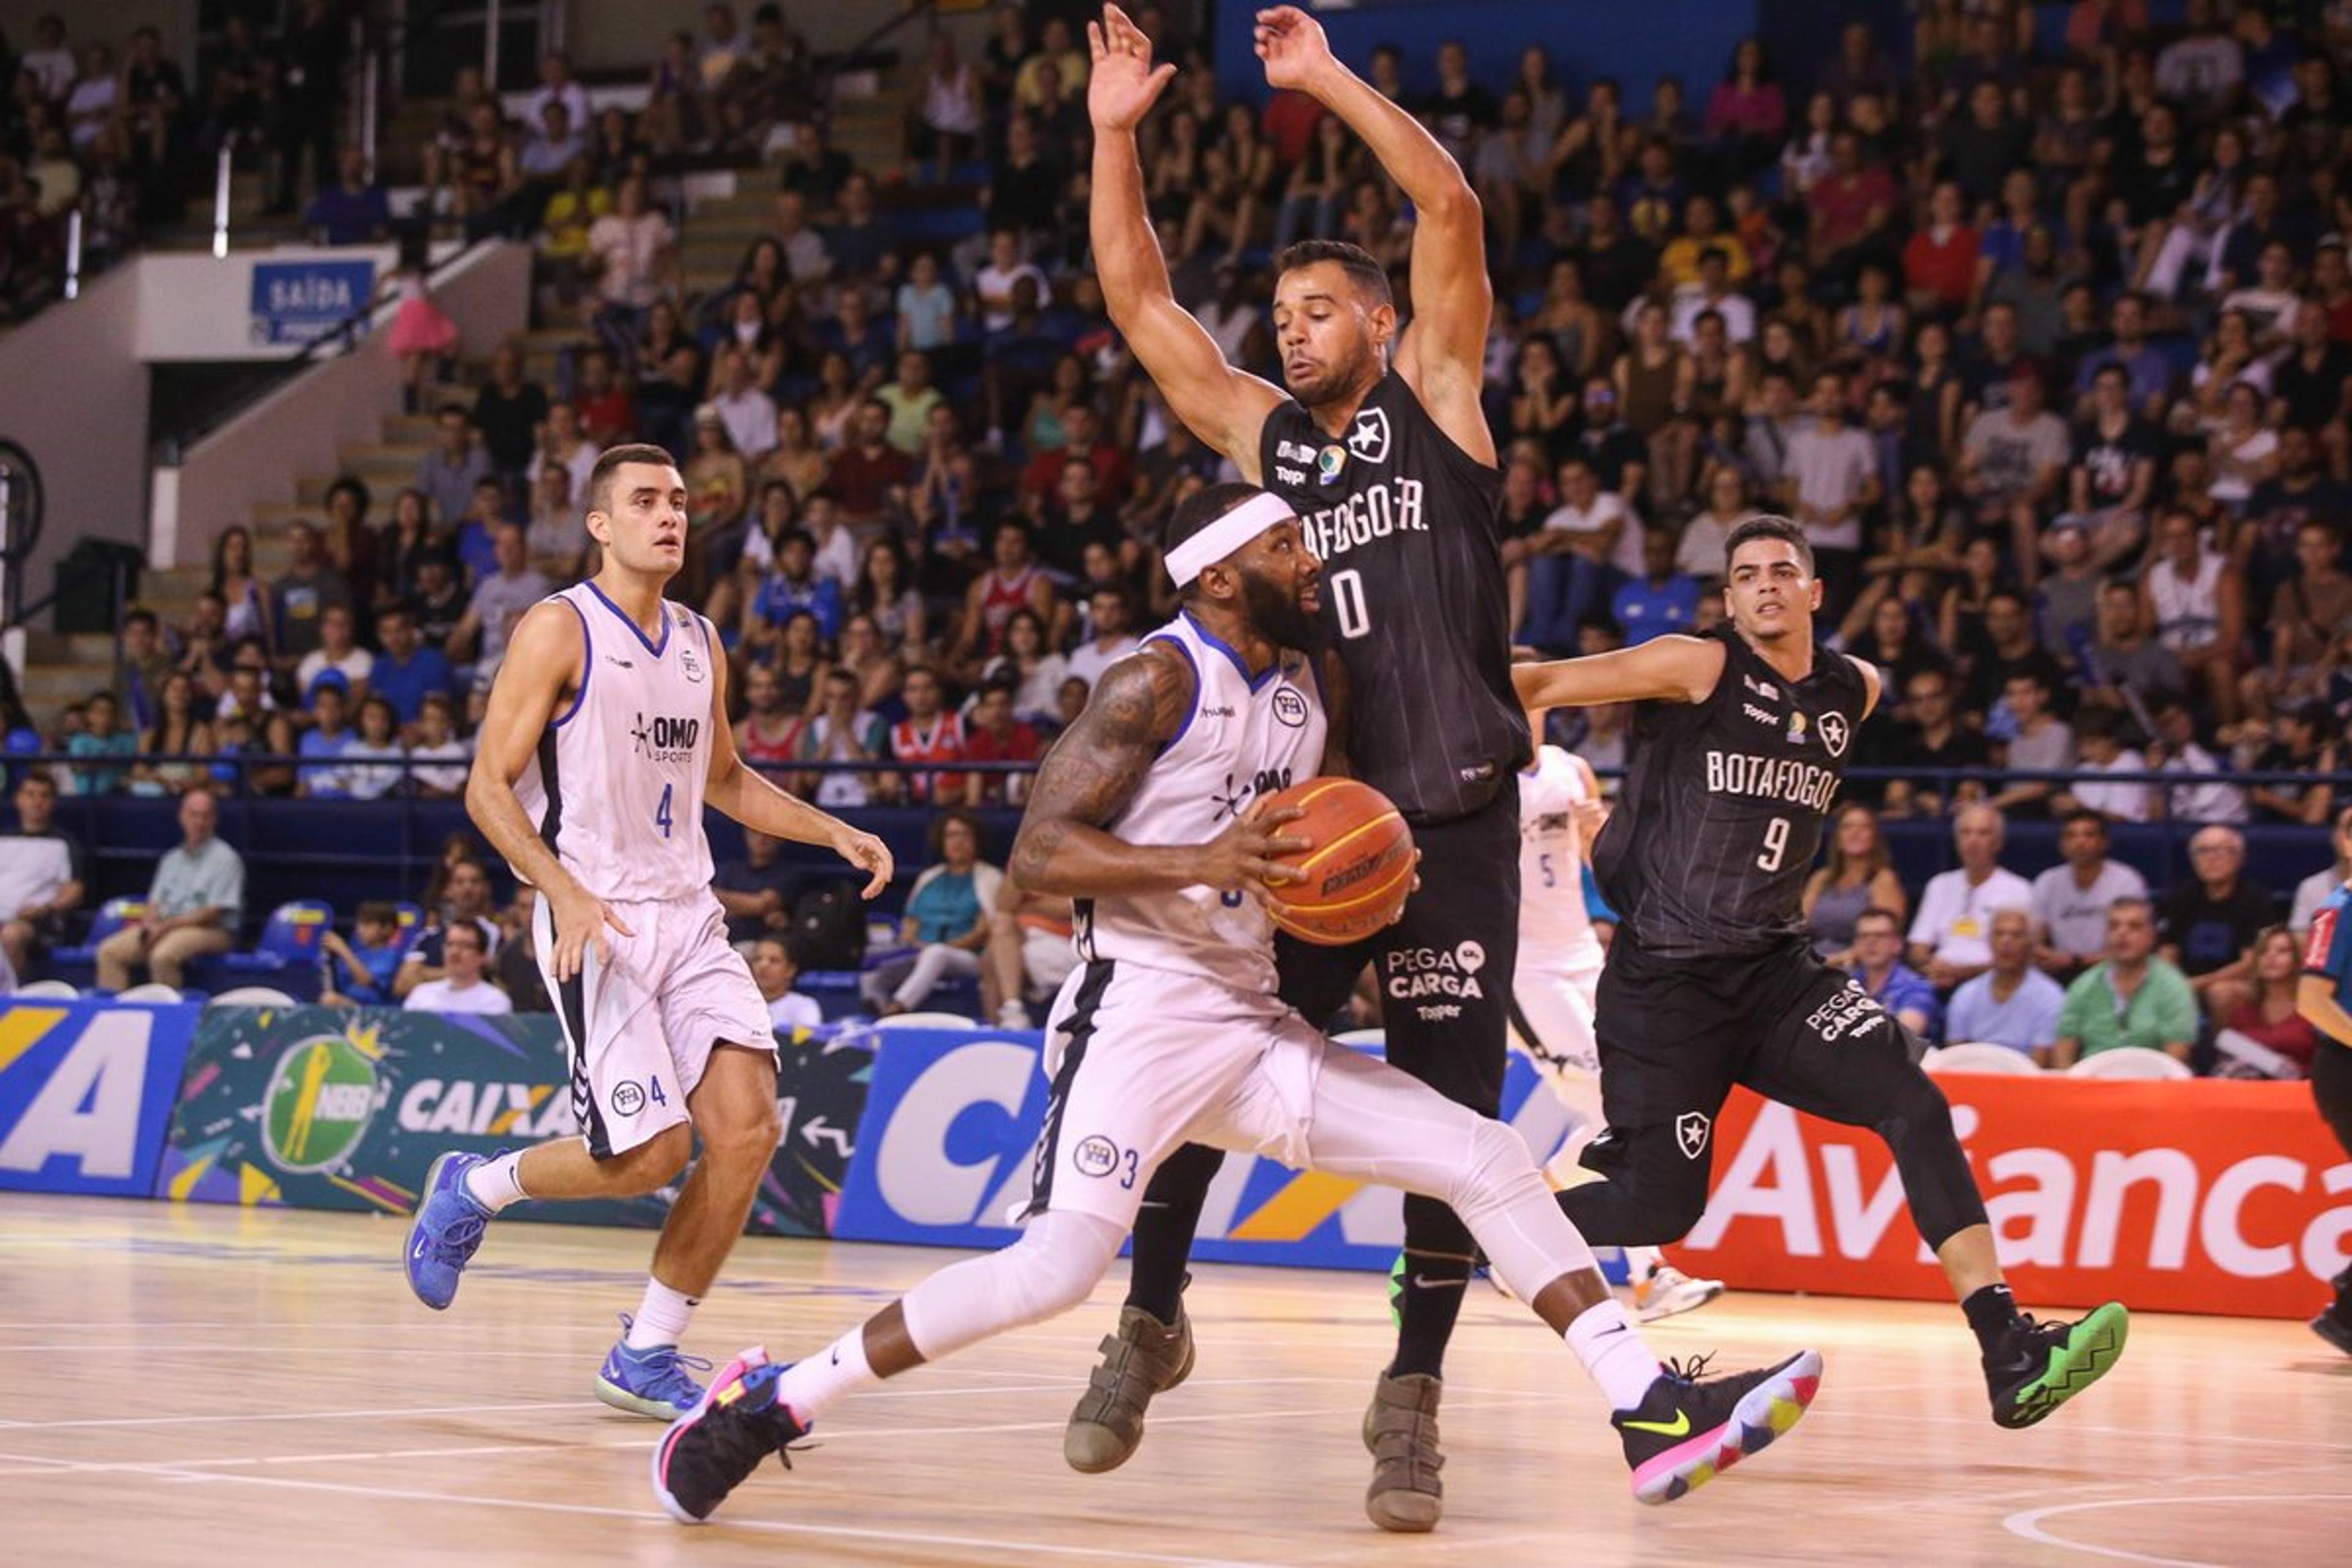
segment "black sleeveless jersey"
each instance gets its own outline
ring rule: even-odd
[[[1845,656],[1817,645],[1813,672],[1791,685],[1726,624],[1713,634],[1727,649],[1724,671],[1711,696],[1700,703],[1642,702],[1636,710],[1627,779],[1594,848],[1598,885],[1642,951],[1665,957],[1752,956],[1802,938],[1801,898],[1869,698],[1863,675]]]
[[[1510,679],[1507,593],[1499,551],[1500,473],[1469,457],[1435,426],[1406,383],[1391,370],[1372,389],[1343,437],[1329,437],[1295,400],[1269,414],[1260,433],[1261,483],[1298,511],[1307,544],[1322,561],[1323,616],[1349,678],[1348,755],[1360,778],[1389,796],[1411,823],[1445,821],[1486,805],[1530,753],[1528,731]]]

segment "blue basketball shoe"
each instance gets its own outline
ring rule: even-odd
[[[690,1414],[705,1392],[688,1371],[709,1372],[712,1363],[707,1360],[683,1355],[675,1343],[637,1349],[627,1346],[626,1334],[634,1321],[623,1312],[624,1335],[606,1356],[594,1385],[595,1398],[614,1409],[670,1422]]]
[[[730,1492],[772,1453],[790,1469],[787,1446],[810,1431],[776,1396],[776,1381],[785,1368],[770,1363],[762,1347],[745,1351],[720,1371],[705,1398],[671,1426],[652,1454],[651,1479],[657,1501],[680,1524],[703,1524]]]
[[[438,1157],[431,1166],[407,1236],[404,1263],[407,1281],[419,1300],[435,1310],[446,1310],[454,1299],[462,1272],[478,1247],[491,1213],[469,1194],[464,1182],[469,1170],[487,1162],[480,1156],[451,1151]]]

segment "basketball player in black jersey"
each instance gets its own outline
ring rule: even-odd
[[[1528,731],[1510,682],[1507,597],[1498,535],[1499,474],[1479,395],[1491,300],[1480,207],[1460,168],[1421,125],[1334,59],[1319,24],[1287,5],[1256,13],[1256,47],[1270,85],[1312,95],[1360,136],[1412,202],[1418,217],[1410,273],[1413,321],[1403,334],[1382,267],[1357,247],[1311,240],[1280,257],[1273,314],[1287,391],[1230,367],[1210,335],[1177,303],[1145,206],[1134,129],[1173,74],[1120,9],[1109,5],[1090,37],[1089,108],[1096,130],[1090,230],[1111,317],[1180,419],[1254,481],[1290,502],[1325,570],[1322,622],[1348,673],[1357,773],[1399,805],[1424,853],[1422,887],[1395,927],[1355,948],[1281,944],[1282,997],[1317,1023],[1337,1011],[1369,962],[1383,993],[1388,1060],[1458,1102],[1488,1116],[1498,1111],[1517,925],[1517,769],[1529,754]],[[1135,1450],[1149,1399],[1189,1373],[1193,1352],[1180,1296],[1192,1233],[1221,1153],[1193,1147],[1161,1166],[1137,1226],[1129,1302],[1066,1436],[1066,1458],[1081,1471],[1109,1470]],[[1475,1253],[1467,1229],[1442,1203],[1407,1197],[1397,1354],[1380,1382],[1363,1431],[1376,1460],[1366,1511],[1383,1529],[1424,1531],[1442,1508],[1435,1422],[1441,1365]]]
[[[2076,1322],[2040,1323],[2018,1311],[1998,1262],[1992,1231],[1942,1093],[1916,1065],[1918,1043],[1847,976],[1814,958],[1799,905],[1853,739],[1880,695],[1873,666],[1815,644],[1812,621],[1822,594],[1801,527],[1781,517],[1755,517],[1736,527],[1727,544],[1726,623],[1709,637],[1666,636],[1611,654],[1516,667],[1515,679],[1530,709],[1637,702],[1629,775],[1593,854],[1601,890],[1622,917],[1597,989],[1597,1030],[1606,1132],[1587,1149],[1582,1163],[1606,1178],[1562,1192],[1561,1207],[1596,1244],[1665,1245],[1684,1237],[1707,1201],[1714,1121],[1734,1083],[1833,1122],[1873,1128],[1889,1145],[1918,1231],[1937,1255],[1980,1344],[1995,1421],[2007,1427],[2033,1425],[2105,1373],[2124,1350],[2128,1315],[2113,1302]]]

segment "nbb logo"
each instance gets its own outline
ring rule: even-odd
[[[379,1086],[373,1057],[351,1038],[339,1035],[323,1035],[301,1041],[286,1051],[276,1065],[264,1097],[262,1129],[268,1156],[282,1172],[313,1173],[342,1164],[362,1140],[378,1104]]]
[[[2281,1316],[2307,1314],[2312,1288],[2352,1262],[2352,1165],[2331,1142],[2300,1084],[2130,1083],[1998,1078],[1943,1079],[1982,1191],[2004,1266],[2019,1274],[2019,1292],[2069,1304],[2116,1297],[2144,1308]],[[1937,1299],[1946,1283],[1905,1215],[1901,1185],[1884,1146],[1865,1130],[1832,1126],[1740,1092],[1718,1121],[1717,1180],[1705,1216],[1685,1243],[1699,1266],[1736,1285]]]

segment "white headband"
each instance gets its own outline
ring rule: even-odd
[[[1238,551],[1270,526],[1297,518],[1294,510],[1276,494],[1263,491],[1223,515],[1166,553],[1165,565],[1173,583],[1179,589],[1192,583],[1203,570]]]

